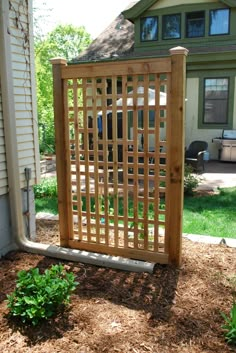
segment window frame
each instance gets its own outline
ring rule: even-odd
[[[185,12],[185,38],[189,39],[200,38],[206,37],[206,11],[202,10],[197,10],[199,11],[193,11]],[[188,15],[193,14],[195,13],[203,13],[203,35],[197,36],[190,36],[186,35],[188,34],[188,18],[187,20]]]
[[[199,97],[198,102],[198,129],[232,129],[233,125],[234,100],[235,90],[235,75],[231,72],[226,70],[224,75],[220,74],[219,72],[215,71],[210,74],[206,75],[204,72],[200,73],[199,77],[199,89],[198,93]],[[227,123],[204,123],[204,112],[205,102],[204,98],[205,92],[204,85],[205,79],[220,79],[224,78],[229,78],[228,93],[227,118]]]
[[[168,14],[162,15],[162,40],[166,41],[167,40],[177,40],[182,38],[182,13],[175,13],[173,14]],[[169,37],[165,38],[164,36],[165,26],[165,19],[166,17],[170,17],[172,16],[179,16],[179,37]]]
[[[228,119],[229,103],[229,94],[230,82],[230,78],[228,77],[205,77],[203,80],[203,109],[202,122],[205,126],[205,124],[214,125],[224,125],[228,123]],[[226,121],[224,122],[205,122],[204,120],[206,112],[206,108],[205,105],[207,100],[211,100],[210,99],[206,99],[206,81],[209,80],[220,80],[222,79],[227,80],[227,98],[223,100],[225,100],[227,104],[226,111]],[[224,99],[215,99],[215,101],[222,100]]]
[[[229,8],[219,8],[215,9],[210,9],[209,12],[209,25],[208,36],[211,37],[217,36],[228,35],[230,34],[230,23],[231,13]],[[216,11],[223,11],[221,10],[228,11],[228,32],[226,33],[217,33],[211,34],[211,12]]]
[[[157,16],[147,16],[145,17],[141,17],[140,20],[140,42],[153,42],[158,41],[159,33],[159,17]],[[154,37],[155,38],[145,39],[142,38],[144,30],[145,21],[149,20],[152,19],[156,21],[156,26],[157,26]]]

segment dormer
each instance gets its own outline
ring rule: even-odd
[[[207,0],[199,0],[195,1],[189,0],[141,0],[123,13],[125,18],[134,23],[135,35],[134,51],[138,52],[143,51],[158,50],[167,49],[176,45],[180,45],[190,48],[201,46],[235,44],[236,36],[236,26],[234,25],[236,21],[236,0]]]

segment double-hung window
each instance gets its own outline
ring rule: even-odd
[[[228,111],[229,89],[229,78],[223,77],[225,78],[204,78],[204,105],[203,120],[203,124],[228,124]]]

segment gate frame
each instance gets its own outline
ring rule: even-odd
[[[176,47],[169,50],[171,59],[171,77],[170,94],[171,92],[170,106],[171,126],[168,138],[169,142],[169,168],[168,172],[169,178],[167,182],[169,196],[167,208],[169,208],[168,217],[166,223],[166,231],[168,235],[168,245],[169,263],[177,266],[181,266],[182,244],[182,229],[183,207],[184,169],[185,129],[185,94],[186,72],[186,57],[189,51],[182,47]],[[62,69],[67,65],[67,61],[62,58],[55,58],[51,60],[53,71],[54,120],[55,124],[56,162],[58,186],[58,205],[59,215],[60,245],[64,247],[69,247],[70,234],[72,234],[73,222],[73,216],[71,210],[72,206],[71,193],[71,183],[69,170],[70,164],[67,157],[69,154],[68,145],[68,124],[65,118],[64,103],[64,88],[62,74]],[[89,67],[99,65],[99,63],[88,63]],[[144,63],[151,61],[147,59],[140,60]],[[131,63],[131,60],[126,61]],[[109,65],[109,62],[104,63]]]

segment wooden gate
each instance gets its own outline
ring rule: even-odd
[[[183,189],[184,119],[185,97],[185,71],[187,50],[183,48],[170,49],[170,57],[155,59],[67,65],[65,59],[52,59],[54,83],[54,105],[55,121],[60,237],[61,246],[155,262],[180,264],[181,256]]]

